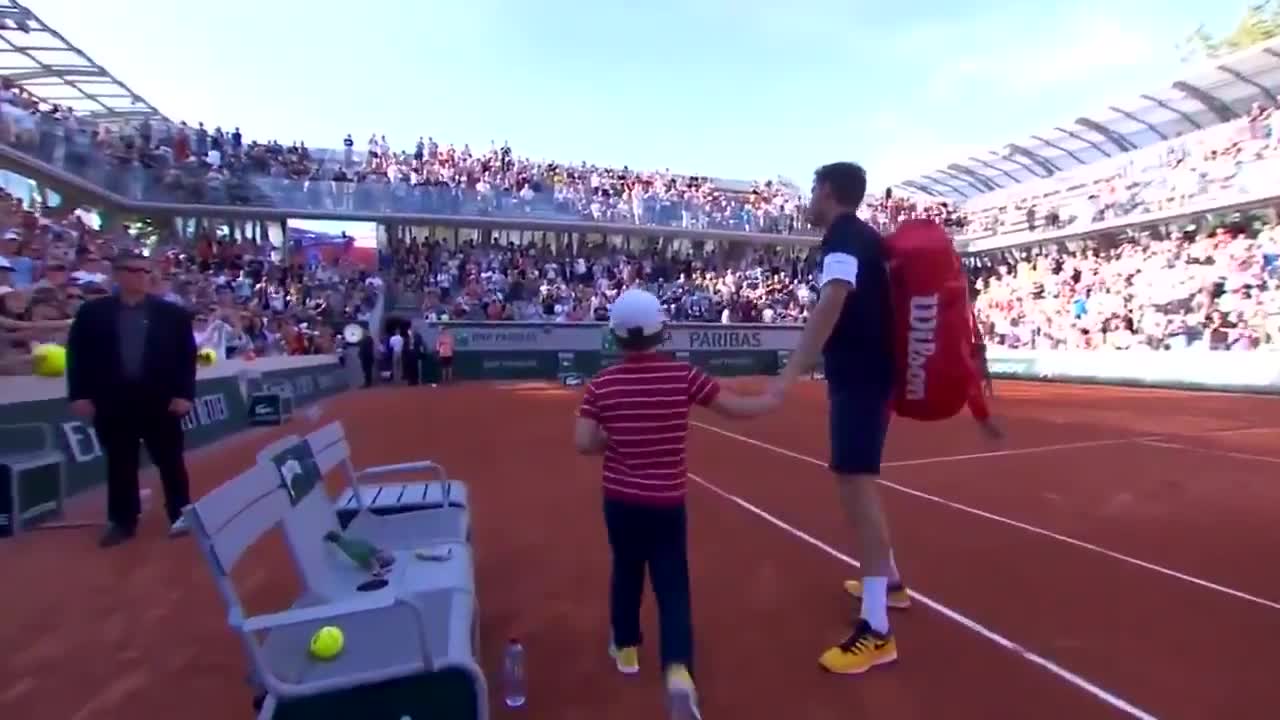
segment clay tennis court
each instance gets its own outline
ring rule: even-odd
[[[993,445],[966,419],[924,425],[901,422],[891,431],[885,494],[902,571],[918,595],[913,609],[892,614],[903,658],[896,666],[858,679],[824,676],[815,665],[818,652],[844,634],[853,607],[840,582],[855,573],[834,490],[822,463],[826,451],[824,386],[805,382],[778,417],[733,424],[700,413],[691,434],[691,554],[700,687],[705,718],[1038,718],[1274,718],[1280,703],[1280,571],[1280,399],[1009,382],[996,387],[1009,437]],[[536,383],[354,391],[326,401],[315,416],[269,432],[254,431],[190,455],[196,495],[245,468],[270,437],[341,419],[361,465],[433,457],[471,486],[485,668],[496,681],[502,645],[511,634],[524,640],[529,652],[530,703],[517,712],[502,707],[496,682],[490,697],[496,718],[649,720],[663,715],[655,646],[644,647],[640,677],[618,677],[607,657],[607,553],[598,505],[597,462],[569,452],[569,430],[578,392]],[[0,543],[4,593],[0,670],[0,717],[45,720],[183,717],[190,720],[251,718],[243,658],[200,556],[189,540],[166,541],[158,507],[153,509],[137,542],[108,552],[96,549],[97,528],[41,531]],[[252,550],[237,580],[259,611],[281,608],[295,587],[281,544]],[[77,514],[97,518],[100,498],[81,500]],[[655,638],[651,599],[645,622]]]

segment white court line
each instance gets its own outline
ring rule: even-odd
[[[1256,596],[1110,550],[1097,545],[919,491],[881,478],[879,484],[910,495],[1077,547],[1097,553],[1207,589],[1212,590],[1276,610],[1280,610],[1280,603]],[[1134,441],[1145,442],[1156,438],[1132,438],[1122,441],[1103,441],[995,452],[883,463],[881,467],[890,467],[1015,454],[1073,447],[1085,447]],[[750,444],[796,459],[827,468],[825,462],[707,424],[691,421],[695,425],[743,442]]]
[[[1190,433],[1168,433],[1168,435],[1183,436],[1210,436],[1225,435],[1242,434],[1262,432],[1275,432],[1280,431],[1280,427],[1267,426],[1261,427],[1251,427],[1209,431]]]
[[[1161,440],[1144,439],[1139,441],[1143,444],[1157,447],[1177,449],[1211,455],[1228,457],[1247,460],[1275,463],[1280,463],[1280,458],[1264,456],[1210,448],[1205,448]]]
[[[946,456],[886,462],[882,463],[882,467],[898,467],[1017,455],[1071,449],[1105,446],[1129,443],[1135,441],[1158,440],[1165,436],[1157,435],[1068,443]],[[826,466],[824,462],[723,429],[716,426],[698,421],[690,420],[690,425],[701,427],[747,443],[804,461]],[[889,483],[884,483],[893,487],[898,487]]]
[[[1157,720],[1156,716],[1143,710],[1046,658],[1022,646],[914,589],[909,589],[908,594],[920,603],[1024,659],[1042,667],[1057,677],[1085,691],[1113,707],[1141,720]],[[855,568],[861,567],[859,562],[741,498],[725,491],[696,475],[688,473],[690,479],[780,529]]]

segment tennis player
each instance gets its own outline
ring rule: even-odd
[[[832,673],[857,674],[897,660],[897,647],[889,625],[887,606],[905,607],[910,603],[895,566],[889,528],[878,492],[881,459],[889,423],[893,381],[892,310],[887,263],[882,235],[855,215],[867,191],[865,170],[854,163],[840,162],[820,167],[815,173],[809,215],[810,223],[824,230],[819,299],[806,324],[798,344],[772,390],[779,396],[822,357],[829,398],[830,469],[835,475],[844,511],[857,539],[864,578],[846,583],[846,590],[863,601],[851,635],[822,654],[818,663]]]

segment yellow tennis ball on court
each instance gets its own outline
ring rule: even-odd
[[[213,349],[207,348],[203,348],[198,351],[197,356],[197,361],[200,366],[207,367],[212,366],[217,360],[217,354]]]
[[[335,626],[324,626],[315,632],[310,642],[310,654],[318,660],[332,660],[342,652],[345,640],[342,630]]]
[[[33,360],[33,370],[36,375],[47,377],[61,377],[66,371],[66,350],[62,345],[50,343],[36,345],[32,352]]]

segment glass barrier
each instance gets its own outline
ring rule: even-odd
[[[184,204],[253,206],[305,211],[368,212],[501,217],[631,224],[645,226],[784,234],[816,234],[794,215],[768,208],[756,209],[730,198],[707,203],[652,199],[637,205],[587,189],[555,191],[536,182],[517,192],[496,188],[483,190],[445,185],[415,185],[382,179],[355,182],[324,179],[298,180],[241,171],[213,174],[197,166],[147,167],[126,156],[112,157],[94,145],[90,132],[82,127],[72,129],[57,119],[23,114],[16,123],[11,115],[2,139],[16,150],[131,201]],[[313,151],[312,161],[335,169],[343,163],[342,151]],[[356,153],[358,163],[365,153]]]

